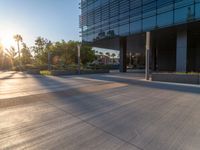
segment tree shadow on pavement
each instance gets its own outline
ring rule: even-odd
[[[199,94],[199,88],[191,89],[187,87],[174,85],[168,85],[160,83],[156,83],[116,77],[111,77],[103,75],[93,75],[89,76],[84,76],[79,80],[72,77],[61,78],[53,77],[49,77],[35,78],[36,81],[43,87],[52,91],[48,93],[35,95],[31,97],[38,101],[45,102],[49,105],[67,114],[77,118],[81,121],[88,124],[98,130],[100,130],[107,134],[119,139],[124,142],[140,149],[145,147],[144,143],[148,143],[154,142],[158,145],[161,145],[164,150],[169,146],[168,142],[164,143],[161,141],[169,141],[173,137],[161,136],[162,132],[156,132],[167,130],[170,136],[175,131],[170,126],[174,121],[166,120],[164,116],[168,113],[172,118],[172,120],[178,120],[178,115],[183,116],[181,112],[187,107],[190,101],[186,100],[186,101],[179,99],[164,99],[156,97],[155,92],[147,96],[150,92],[140,91],[141,95],[136,96],[137,92],[129,90],[129,96],[125,96],[124,90],[128,90],[128,87],[120,86],[112,88],[106,88],[111,84],[116,83],[120,83],[155,89],[172,90],[183,92]],[[61,91],[53,91],[51,85],[57,85],[67,87]],[[59,126],[49,130],[53,133],[56,133],[61,130],[67,130],[68,126],[60,129]],[[42,121],[43,117],[42,117],[30,122],[36,124]],[[182,126],[183,122],[176,122],[176,126]],[[171,113],[176,107],[180,110],[179,111]],[[50,135],[46,134],[42,136],[45,138]],[[30,97],[23,97],[28,101]],[[30,140],[37,140],[36,136],[35,138]],[[58,137],[55,139],[63,140]],[[90,79],[98,79],[96,80],[88,80]],[[103,81],[110,81],[108,82],[101,82]],[[177,149],[179,148],[177,144]]]

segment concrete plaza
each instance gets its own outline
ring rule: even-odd
[[[93,75],[74,76],[64,77],[53,77],[33,76],[21,73],[11,72],[0,72],[0,149],[47,149],[84,150],[199,150],[200,146],[200,86],[149,82],[143,80],[143,75],[134,73],[117,73]]]

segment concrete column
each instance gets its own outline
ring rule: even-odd
[[[176,71],[179,72],[186,72],[187,70],[187,42],[188,44],[187,35],[187,29],[183,28],[185,29],[178,30],[177,33],[177,39],[176,54]]]
[[[146,59],[145,64],[145,79],[148,80],[149,80],[150,68],[149,69],[150,65],[150,32],[147,32],[146,35],[146,56],[145,54],[146,58],[145,61]]]
[[[127,46],[127,40],[124,36],[122,39],[121,37],[119,42],[120,46],[120,72],[126,72],[127,70],[126,64],[126,60]]]

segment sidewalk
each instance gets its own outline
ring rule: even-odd
[[[179,149],[184,150],[200,148],[200,136],[198,132],[200,128],[200,88],[169,84],[144,81],[141,75],[128,74],[111,74],[91,75],[64,77],[60,78],[56,77],[50,78],[30,78],[24,79],[27,86],[22,87],[28,91],[32,88],[37,91],[51,87],[53,91],[0,100],[0,149],[42,149],[93,150],[164,150],[175,150]],[[5,82],[9,81],[8,85],[15,81],[19,81],[23,79],[13,79],[14,80],[4,80]],[[66,87],[59,91],[55,90],[61,86]],[[58,87],[52,88],[53,85]]]

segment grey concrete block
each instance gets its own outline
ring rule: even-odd
[[[180,83],[193,84],[199,84],[199,78],[200,78],[198,74],[183,74],[167,73],[153,73],[152,76],[152,81],[170,82]]]

